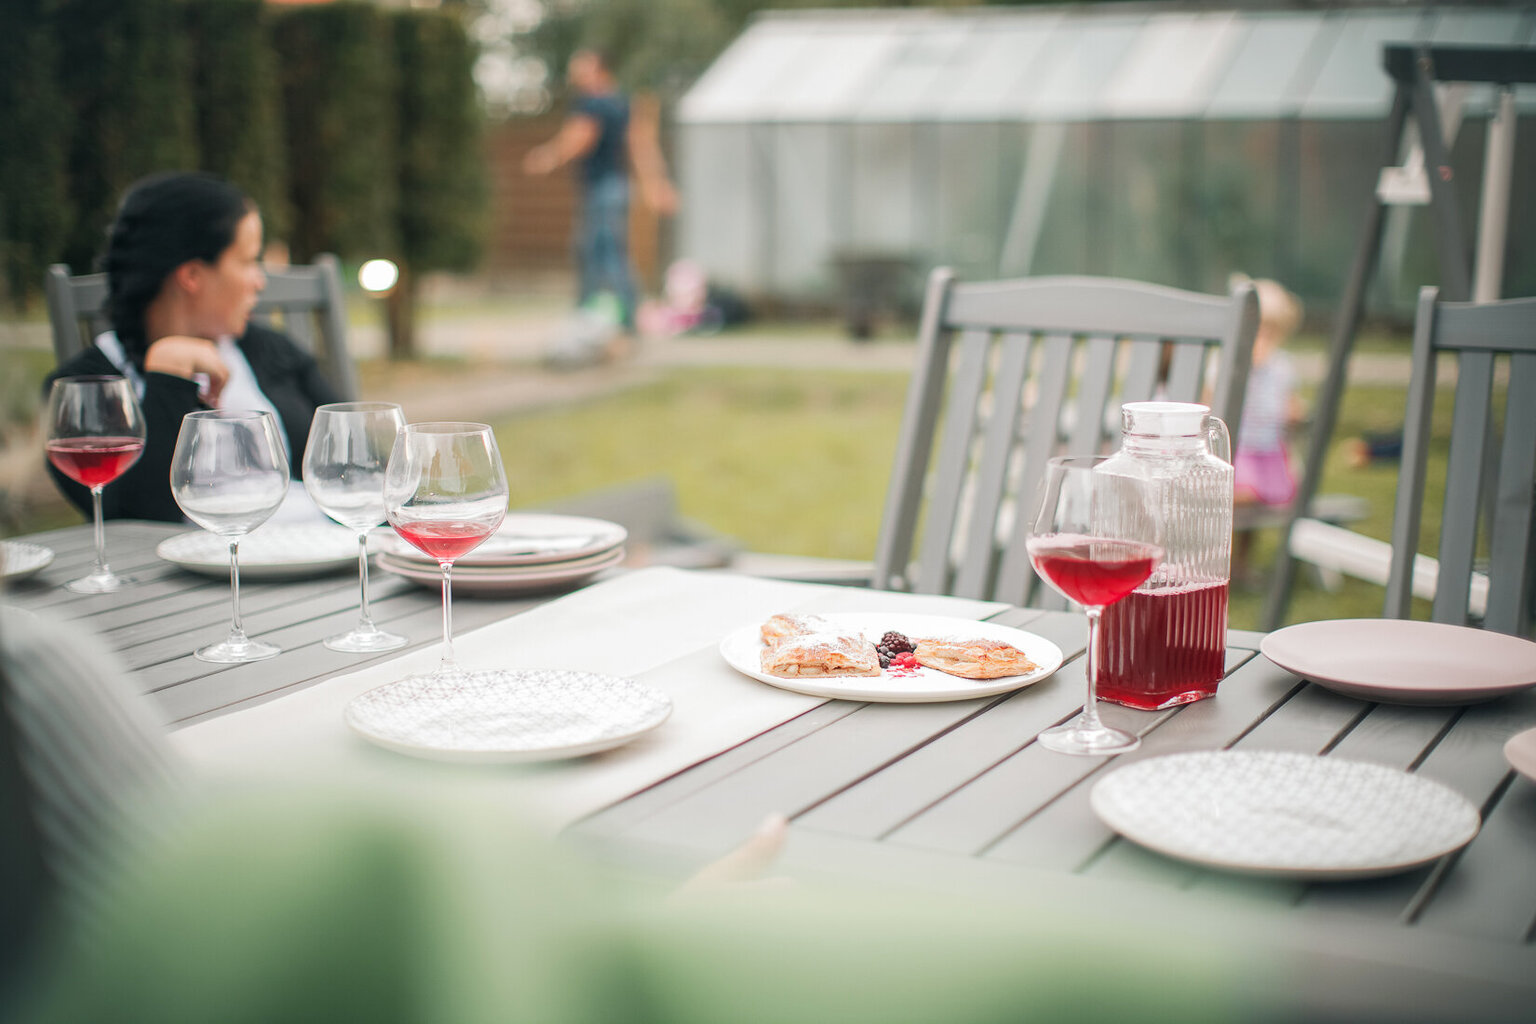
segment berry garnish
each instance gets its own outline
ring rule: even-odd
[[[910,654],[914,648],[912,641],[904,635],[894,631],[887,631],[877,644],[877,653],[882,668],[889,668],[894,657],[901,654]]]

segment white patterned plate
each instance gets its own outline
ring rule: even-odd
[[[550,514],[509,512],[497,532],[458,561],[455,566],[511,567],[557,563],[604,554],[623,544],[628,536],[625,528],[609,521],[584,517]],[[395,534],[385,533],[384,550],[393,560],[436,566],[436,561]]]
[[[31,576],[51,564],[56,554],[49,548],[27,542],[6,540],[0,542],[0,578],[15,581]]]
[[[603,570],[618,565],[625,559],[623,547],[605,554],[572,562],[543,566],[512,567],[468,566],[455,563],[452,576],[454,594],[494,596],[535,592],[576,585]],[[441,571],[437,565],[403,561],[381,553],[375,560],[379,567],[426,587],[441,587]]]
[[[1340,619],[1301,623],[1271,632],[1261,641],[1261,651],[1273,662],[1330,690],[1363,700],[1414,705],[1464,704],[1488,700],[1536,686],[1536,643],[1506,634],[1450,624],[1396,619]]]
[[[1510,738],[1502,748],[1506,759],[1515,770],[1532,782],[1536,784],[1536,729],[1529,729]]]
[[[358,548],[356,536],[351,530],[335,525],[312,524],[298,525],[270,524],[258,528],[239,541],[239,564],[241,580],[279,580],[309,577],[357,566]],[[157,556],[189,571],[205,575],[227,578],[229,571],[228,541],[224,538],[203,530],[175,535],[161,542],[156,549]]]
[[[463,673],[446,679],[419,674],[369,690],[348,703],[345,722],[360,735],[386,748],[427,759],[478,762],[520,762],[576,757],[620,746],[661,725],[671,713],[671,699],[661,691],[627,679],[569,670],[526,670]]]
[[[986,638],[1008,643],[1024,652],[1038,667],[1028,674],[981,680],[968,679],[921,667],[911,675],[897,676],[888,670],[876,677],[780,677],[761,671],[760,623],[743,626],[724,637],[719,646],[720,654],[733,668],[757,680],[794,692],[830,698],[877,702],[906,703],[948,701],[1000,694],[1039,682],[1057,671],[1064,658],[1058,646],[1035,634],[999,624],[949,617],[915,614],[855,613],[820,615],[838,629],[877,642],[886,631],[898,631],[911,638]]]
[[[1475,836],[1480,826],[1478,811],[1454,790],[1426,778],[1374,764],[1276,751],[1212,751],[1151,758],[1114,770],[1091,789],[1091,806],[1105,823],[1128,838],[1162,854],[1226,871],[1314,879],[1348,879],[1390,874],[1421,866],[1463,846]]]

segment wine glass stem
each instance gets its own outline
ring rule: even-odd
[[[93,512],[95,551],[95,576],[110,576],[110,570],[107,563],[105,551],[105,545],[104,522],[102,504],[102,485],[98,485],[91,488]]]
[[[360,602],[360,609],[359,630],[372,633],[376,628],[370,616],[368,593],[368,560],[367,539],[369,531],[365,529],[358,533],[359,551]]]
[[[452,563],[445,561],[440,563],[443,574],[443,656],[441,668],[445,670],[451,670],[455,668],[454,655],[452,643],[451,586],[451,573]]]
[[[1098,645],[1100,629],[1100,621],[1103,610],[1102,606],[1087,606],[1085,610],[1088,621],[1088,631],[1086,655],[1086,670],[1087,688],[1086,699],[1079,725],[1084,731],[1101,729],[1102,725],[1097,709],[1097,691],[1099,659]]]
[[[245,641],[245,637],[240,607],[240,590],[238,560],[238,538],[229,542],[230,561],[230,572],[232,596],[232,624],[230,637],[231,641]]]

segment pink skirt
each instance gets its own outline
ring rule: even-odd
[[[1294,497],[1297,483],[1286,450],[1254,451],[1239,449],[1234,458],[1235,480],[1235,494],[1238,501],[1256,501],[1263,504],[1275,506],[1288,504]]]

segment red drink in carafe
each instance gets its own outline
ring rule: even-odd
[[[1100,625],[1098,697],[1139,709],[1161,709],[1213,696],[1223,673],[1228,596],[1227,581],[1139,590],[1105,609]]]

